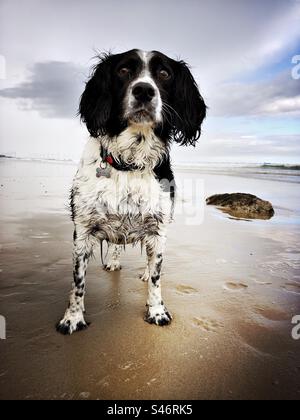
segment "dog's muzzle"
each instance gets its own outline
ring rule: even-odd
[[[129,114],[129,119],[136,123],[140,123],[149,122],[147,123],[155,122],[156,118],[157,95],[155,90],[153,86],[148,83],[140,82],[132,87],[131,95],[132,99]]]
[[[135,85],[132,90],[132,93],[138,104],[139,103],[144,104],[148,104],[152,101],[155,96],[155,91],[153,87],[148,83],[142,83],[142,82]]]

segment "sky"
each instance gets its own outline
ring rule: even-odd
[[[135,48],[146,50],[159,50],[173,58],[188,61],[209,109],[203,128],[203,134],[196,149],[173,146],[172,156],[176,163],[191,162],[300,163],[300,0],[84,0],[0,0],[0,154],[11,154],[21,157],[35,157],[78,160],[88,136],[87,130],[76,116],[79,100],[97,52],[108,51],[119,53]]]

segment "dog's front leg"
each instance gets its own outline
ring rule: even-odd
[[[74,237],[73,262],[73,282],[70,297],[69,305],[62,320],[57,324],[57,331],[65,335],[70,335],[74,332],[82,330],[88,326],[84,318],[84,314],[85,310],[84,306],[85,286],[85,280],[88,263],[92,250],[92,244],[88,236],[85,232],[80,232],[80,229],[75,228]]]
[[[123,247],[119,245],[115,245],[110,243],[109,246],[109,256],[109,260],[107,264],[104,267],[105,270],[110,272],[119,271],[122,269],[121,262],[120,264],[120,259]]]
[[[168,311],[162,299],[161,286],[161,275],[163,259],[163,255],[165,247],[166,237],[163,235],[148,240],[146,244],[150,277],[148,284],[148,291],[147,312],[145,317],[145,321],[151,324],[162,326],[170,324],[172,320],[172,316]]]

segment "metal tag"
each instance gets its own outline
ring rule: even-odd
[[[100,165],[100,167],[97,167],[96,172],[96,174],[97,178],[106,177],[106,178],[110,178],[111,170],[110,166],[106,163],[105,162],[101,162]]]

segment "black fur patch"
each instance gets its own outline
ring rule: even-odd
[[[144,64],[137,50],[132,50],[125,53],[115,55],[105,54],[99,57],[99,62],[95,67],[91,77],[87,83],[80,102],[79,113],[82,119],[86,124],[91,136],[97,138],[102,135],[108,135],[112,137],[118,135],[128,126],[128,122],[124,117],[123,103],[130,84],[137,79],[144,67]],[[182,61],[176,61],[157,51],[153,51],[149,66],[152,77],[158,88],[164,104],[163,123],[159,123],[155,128],[155,133],[167,144],[173,139],[182,145],[195,145],[201,134],[201,126],[206,114],[206,106],[195,81],[186,63]],[[170,76],[167,80],[162,80],[159,76],[161,69],[166,69]],[[123,74],[120,70],[125,67],[129,71]]]
[[[154,275],[156,276],[152,276],[151,280],[154,285],[156,285],[156,284],[160,279],[160,275]]]
[[[75,200],[74,200],[76,192],[74,188],[71,190],[70,199],[70,205],[71,217],[72,221],[74,221],[76,217],[75,202]]]
[[[155,167],[154,172],[156,178],[161,184],[164,192],[166,192],[170,193],[171,200],[174,202],[175,198],[176,190],[176,185],[173,171],[171,165],[170,157],[168,153],[159,165]]]

